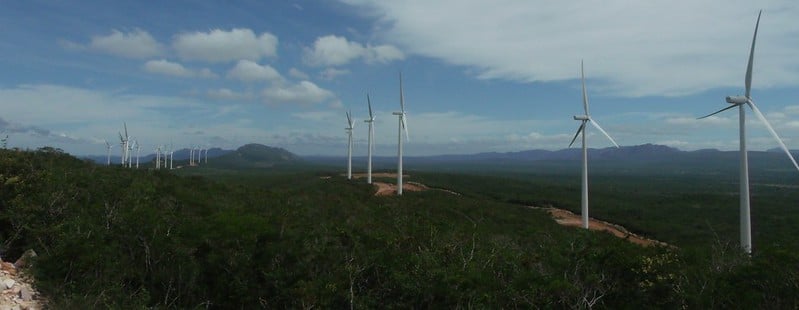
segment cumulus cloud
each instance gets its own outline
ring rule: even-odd
[[[591,2],[568,2],[500,0],[496,1],[465,0],[423,1],[341,0],[377,20],[377,37],[409,53],[434,58],[450,64],[466,67],[474,76],[484,79],[501,79],[525,82],[542,82],[578,79],[580,59],[585,59],[587,77],[602,80],[602,87],[593,88],[605,94],[634,97],[645,96],[682,96],[721,87],[743,87],[743,76],[755,21],[759,9],[764,9],[757,42],[754,88],[799,85],[799,58],[787,55],[799,55],[799,45],[793,44],[799,25],[795,21],[799,8],[789,0],[741,3],[733,6],[722,0],[709,0],[666,2],[633,2],[618,0]]]
[[[312,104],[321,102],[334,97],[334,94],[330,91],[319,87],[315,84],[309,81],[302,81],[298,83],[290,85],[273,85],[272,87],[265,89],[262,93],[263,98],[266,103],[271,104],[293,103],[296,104]]]
[[[291,68],[289,71],[289,75],[294,78],[301,80],[308,80],[309,78],[309,76],[305,73],[295,68]]]
[[[278,38],[270,33],[265,32],[257,36],[252,30],[244,28],[235,28],[229,31],[217,29],[206,32],[199,32],[185,33],[175,36],[172,45],[180,58],[184,60],[195,60],[211,62],[226,62],[238,60],[248,60],[257,61],[264,57],[274,57],[277,53]]]
[[[325,80],[332,80],[340,76],[350,74],[350,71],[345,69],[338,69],[330,67],[320,72],[320,77]]]
[[[250,99],[253,95],[246,93],[240,93],[227,88],[222,88],[218,89],[207,90],[207,96],[214,99],[223,100],[239,100]]]
[[[305,48],[304,53],[304,62],[309,65],[314,66],[337,66],[344,65],[356,59],[361,58],[368,63],[386,63],[391,61],[404,59],[404,54],[396,47],[389,45],[383,45],[375,46],[367,45],[365,46],[357,42],[350,41],[346,38],[333,35],[326,36],[317,38],[312,48]]]
[[[152,73],[173,76],[191,78],[195,77],[204,78],[213,78],[217,76],[209,69],[205,68],[198,70],[191,70],[178,63],[168,61],[164,59],[159,60],[152,60],[145,62],[144,67],[145,71]]]
[[[101,36],[93,36],[87,47],[91,49],[104,52],[113,55],[131,58],[145,58],[155,56],[162,54],[163,47],[146,31],[139,29],[135,29],[127,33],[116,30],[112,30],[112,34]],[[81,45],[66,41],[62,41],[62,46],[71,49],[76,49]]]
[[[263,80],[272,81],[279,81],[283,79],[279,72],[269,65],[260,65],[254,61],[246,60],[240,60],[235,67],[228,71],[227,77],[231,79],[236,79],[247,82]]]

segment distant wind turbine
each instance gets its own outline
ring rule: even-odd
[[[138,170],[139,166],[139,162],[141,146],[137,141],[136,146],[136,167]]]
[[[367,155],[368,153],[367,168],[367,183],[372,185],[372,153],[374,145],[373,139],[374,133],[374,121],[375,117],[374,117],[371,105],[369,94],[367,92],[367,99],[369,115],[369,119],[365,120],[364,122],[368,123],[368,148]]]
[[[402,195],[403,183],[402,184],[403,172],[403,164],[402,166],[403,152],[402,133],[404,130],[405,134],[406,140],[409,140],[407,127],[406,120],[406,113],[404,107],[404,96],[402,82],[402,76],[400,71],[399,75],[400,85],[400,97],[401,111],[391,113],[398,116],[399,123],[398,128],[398,161],[397,184],[397,195]]]
[[[352,119],[351,111],[346,112],[348,125],[345,129],[348,135],[347,161],[347,179],[352,179],[352,157],[353,135],[354,123]]]
[[[106,140],[104,140],[106,145],[107,151],[107,165],[110,166],[110,152],[113,145],[111,144]]]
[[[740,162],[740,232],[741,246],[746,253],[751,253],[752,249],[749,184],[748,169],[748,159],[746,145],[745,120],[745,105],[748,105],[768,130],[797,169],[799,171],[799,166],[788,149],[753,101],[750,95],[755,44],[762,9],[758,16],[751,46],[745,78],[745,96],[727,96],[724,100],[732,105],[698,119],[702,119],[708,117],[735,107],[739,108]]]
[[[585,114],[583,115],[575,115],[573,120],[579,120],[581,123],[574,137],[569,145],[571,148],[577,137],[581,135],[582,141],[582,184],[581,207],[582,222],[583,228],[589,229],[588,185],[588,166],[586,140],[586,123],[589,123],[601,132],[618,148],[619,146],[614,140],[596,121],[592,119],[589,113],[587,92],[586,91],[583,63],[581,60],[581,70],[582,92],[584,110]]]

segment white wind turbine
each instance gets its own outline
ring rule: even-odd
[[[758,16],[751,46],[745,78],[745,96],[728,96],[724,99],[732,105],[698,119],[702,119],[735,107],[739,108],[740,162],[740,230],[741,246],[746,253],[751,253],[752,249],[751,230],[750,203],[748,169],[748,161],[746,145],[745,122],[745,105],[748,105],[768,130],[789,158],[795,167],[799,170],[799,166],[786,146],[752,100],[750,95],[755,44],[762,9]]]
[[[139,166],[139,161],[141,146],[137,141],[136,146],[136,167],[138,170]]]
[[[119,134],[121,146],[121,164],[124,168],[125,167],[128,160],[129,152],[129,141],[130,141],[127,130],[126,124],[127,123],[123,122],[125,134],[124,137],[120,131]]]
[[[106,145],[107,151],[107,165],[110,166],[110,152],[113,145],[111,144],[106,140],[104,140]]]
[[[592,119],[589,113],[587,92],[586,92],[583,63],[581,60],[581,70],[582,92],[584,110],[585,114],[583,115],[575,115],[573,120],[578,120],[582,122],[569,146],[570,148],[580,134],[582,138],[582,183],[581,206],[582,224],[585,229],[589,228],[588,188],[588,166],[586,140],[586,123],[590,123],[601,132],[618,148],[619,146],[609,134],[601,128],[601,127],[596,121]]]
[[[400,71],[399,77],[400,83],[400,96],[401,112],[393,112],[392,114],[398,116],[399,123],[398,132],[398,161],[397,184],[397,194],[402,196],[402,186],[403,168],[402,164],[403,154],[402,132],[405,131],[406,140],[409,140],[407,127],[406,122],[406,113],[404,107],[404,96],[402,82],[402,76]]]
[[[347,162],[347,179],[352,179],[352,153],[353,137],[354,121],[353,123],[351,112],[347,111],[346,114],[348,123],[348,127],[345,128],[346,133],[347,131],[348,137]]]
[[[363,121],[369,124],[368,131],[368,149],[367,154],[368,152],[367,171],[367,183],[372,185],[372,155],[373,147],[374,126],[373,128],[375,118],[373,114],[369,95],[367,92],[367,99],[369,114],[369,119]]]
[[[174,148],[172,144],[170,144],[169,161],[170,161],[169,166],[170,171],[172,168],[173,170],[174,151]]]
[[[160,169],[160,163],[161,157],[160,159],[161,153],[161,145],[157,146],[155,150],[156,152],[156,158],[155,165],[155,169]]]

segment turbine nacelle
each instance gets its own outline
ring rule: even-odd
[[[402,112],[394,112],[391,114],[396,115],[400,116],[398,115],[403,115],[406,113]]]
[[[574,117],[573,115],[574,120],[586,121],[590,120],[590,117],[586,115],[575,115]]]
[[[725,97],[726,102],[732,104],[738,105],[745,104],[750,100],[745,96],[737,95],[739,96],[729,96]]]

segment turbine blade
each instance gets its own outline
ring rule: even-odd
[[[370,120],[372,120],[374,119],[372,110],[371,105],[369,94],[367,92],[367,98],[369,113]]]
[[[402,80],[402,75],[400,70],[399,74],[400,84],[400,98],[401,108],[401,112],[404,112],[404,96]]]
[[[752,75],[753,59],[755,47],[756,38],[759,25],[760,18],[762,13],[762,9],[758,15],[758,16],[751,46],[746,74],[745,81],[746,92],[745,95],[748,100],[750,95]]]
[[[583,62],[581,59],[581,70],[582,90],[583,101],[585,114],[587,117],[589,114],[588,103],[588,99],[586,90],[584,72]]]
[[[125,137],[128,138],[128,134],[126,124],[126,122],[123,122],[125,133]]]
[[[589,119],[589,122],[597,129],[601,132],[618,148],[619,148],[619,146],[613,138],[604,130],[601,127],[597,122],[592,119]]]
[[[346,113],[346,114],[349,126],[351,129],[352,125],[351,112],[349,111],[347,112]]]
[[[402,126],[404,130],[406,136],[406,140],[409,141],[409,137],[406,120],[407,117],[404,113],[402,116]]]
[[[799,170],[799,166],[787,147],[783,142],[776,132],[760,111],[756,106],[753,101],[749,100],[747,103],[750,107],[754,111],[756,116],[761,120],[771,134],[772,135],[789,158],[798,171]]]
[[[731,105],[727,107],[712,113],[698,118],[696,119],[703,119],[708,117],[722,112],[733,108],[739,106],[737,105]]]
[[[580,126],[579,126],[577,131],[574,136],[570,144],[569,143],[569,148],[571,147],[576,140],[576,139],[583,130],[584,130],[585,126],[585,122],[584,120]]]

